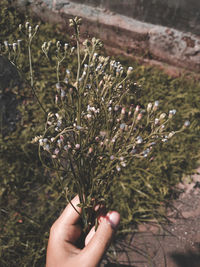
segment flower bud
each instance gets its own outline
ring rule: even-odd
[[[68,49],[69,45],[70,44],[66,43],[64,45],[64,50],[66,51]]]
[[[57,147],[54,151],[54,154],[57,155],[60,151]]]
[[[143,141],[142,137],[140,136],[139,135],[136,139],[136,143],[139,144],[141,144]]]
[[[61,147],[61,144],[62,142],[59,138],[57,141],[58,146]]]
[[[57,41],[56,45],[58,49],[59,49],[61,45],[60,41]]]
[[[124,162],[122,162],[120,163],[122,167],[126,167],[126,163]]]
[[[127,71],[127,76],[129,76],[133,71],[133,67],[129,67]]]
[[[162,120],[166,117],[166,113],[163,113],[161,114],[159,119]]]
[[[159,122],[159,119],[157,118],[156,117],[154,122],[156,126]]]
[[[50,149],[50,148],[49,144],[45,144],[43,148],[45,149],[43,150],[49,151]]]
[[[117,164],[116,168],[119,173],[121,170],[120,166],[118,165]]]
[[[135,109],[136,114],[138,111],[139,113],[140,107],[138,104]]]
[[[29,26],[29,22],[26,22],[25,25],[26,30]]]
[[[170,138],[176,133],[173,131],[169,133],[168,138]]]
[[[80,144],[76,144],[75,147],[77,150],[80,149]]]
[[[172,118],[176,113],[176,109],[172,109],[174,110],[170,110],[169,113],[169,118]]]
[[[137,117],[137,119],[138,121],[142,119],[142,113],[139,113]]]
[[[35,32],[37,32],[39,28],[39,25],[36,25],[35,30]]]
[[[17,43],[13,43],[13,51],[16,52],[17,48]]]
[[[66,94],[64,90],[62,88],[61,90],[61,98],[64,98]]]
[[[125,129],[126,125],[127,124],[123,123],[121,124],[120,125],[120,129],[123,130]]]
[[[147,108],[147,112],[149,113],[151,111],[152,107],[152,103],[148,103]]]
[[[190,122],[191,121],[187,120],[184,122],[184,126],[185,128],[190,126]]]
[[[88,151],[89,155],[90,154],[93,152],[93,148],[91,146]]]
[[[65,84],[68,84],[69,82],[68,78],[65,78],[64,81]]]
[[[159,101],[156,101],[154,102],[153,111],[156,111],[159,105]]]
[[[43,43],[41,48],[43,49],[41,50],[45,50],[46,48],[47,42],[45,42]]]
[[[70,74],[70,70],[68,69],[66,69],[66,75],[69,76]]]
[[[124,108],[122,108],[121,113],[123,116],[126,112],[126,109]]]

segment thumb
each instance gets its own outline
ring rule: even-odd
[[[107,213],[105,217],[101,221],[96,232],[88,244],[81,252],[82,256],[84,257],[84,261],[88,261],[89,265],[90,267],[92,262],[92,266],[96,266],[98,264],[109,245],[112,238],[120,221],[120,215],[117,211],[112,211]]]

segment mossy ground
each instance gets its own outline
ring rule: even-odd
[[[30,143],[33,137],[41,132],[45,118],[29,88],[24,84],[19,87],[1,89],[1,95],[5,95],[8,91],[16,96],[20,115],[16,124],[15,130],[5,132],[3,120],[1,120],[0,161],[0,203],[1,207],[0,244],[0,266],[44,266],[47,240],[50,226],[65,205],[65,198],[59,184],[52,173],[48,173],[42,166],[37,155],[37,148]],[[160,101],[161,109],[165,112],[174,108],[178,111],[170,127],[177,130],[186,120],[190,120],[191,124],[190,128],[175,137],[168,143],[156,148],[153,160],[145,160],[139,163],[134,161],[132,166],[119,180],[115,180],[111,189],[111,207],[119,211],[122,217],[121,230],[124,231],[134,224],[156,218],[159,222],[165,215],[165,206],[174,194],[174,187],[186,175],[190,175],[198,164],[200,144],[199,139],[200,122],[199,118],[200,114],[200,86],[199,81],[186,75],[175,79],[168,76],[158,69],[151,67],[144,67],[135,62],[129,62],[122,60],[125,65],[134,65],[133,79],[142,86],[136,95],[139,105],[145,105],[156,100]],[[55,66],[47,67],[40,48],[44,41],[53,39],[61,40],[68,39],[56,27],[42,22],[37,40],[33,45],[34,63],[36,70],[34,74],[38,82],[38,94],[46,109],[50,109],[54,94],[52,90],[52,84],[55,80]],[[26,22],[26,16],[19,13],[3,1],[0,5],[1,18],[0,25],[0,42],[7,40],[11,42],[19,39],[18,24]],[[29,70],[23,62],[25,73]],[[5,118],[5,109],[0,116]],[[24,57],[24,62],[28,59]]]

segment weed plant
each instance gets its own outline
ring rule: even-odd
[[[76,173],[81,163],[80,153],[89,167],[94,153],[102,153],[102,158],[98,160],[100,171],[98,167],[94,170],[105,175],[106,169],[103,168],[112,161],[114,172],[108,173],[112,179],[105,192],[103,200],[111,207],[118,210],[122,214],[121,232],[130,231],[129,226],[144,221],[155,219],[159,221],[163,218],[165,211],[164,201],[168,201],[174,187],[181,179],[183,174],[191,174],[196,165],[199,154],[198,134],[199,130],[199,84],[193,79],[185,77],[173,79],[155,69],[141,66],[135,62],[127,63],[133,66],[129,78],[133,81],[132,85],[127,80],[124,88],[129,88],[130,92],[128,96],[124,97],[117,110],[113,113],[116,104],[109,101],[99,107],[93,101],[94,97],[87,93],[81,105],[85,114],[81,118],[83,125],[76,120],[78,110],[76,88],[76,72],[77,60],[69,53],[75,42],[59,34],[52,26],[41,23],[37,38],[32,40],[32,74],[34,78],[33,83],[29,77],[30,63],[22,41],[20,45],[22,51],[17,59],[13,49],[9,56],[11,61],[18,60],[18,65],[21,70],[24,82],[19,87],[11,88],[1,88],[2,97],[9,91],[16,96],[20,113],[15,130],[9,131],[5,126],[5,112],[2,112],[1,145],[0,173],[1,177],[1,191],[0,195],[1,203],[1,254],[0,265],[5,266],[43,266],[45,261],[45,250],[50,226],[66,203],[66,188],[68,188],[67,195],[69,200],[78,190],[68,166],[64,166],[57,156],[62,154],[63,158],[69,157],[69,148],[73,157],[72,165],[79,162],[75,168]],[[161,142],[153,148],[154,153],[144,158],[144,152],[147,148],[144,143],[136,157],[128,164],[131,159],[126,156],[116,154],[122,141],[116,146],[116,150],[110,154],[110,147],[115,134],[119,131],[121,137],[127,138],[130,132],[125,130],[126,125],[131,126],[129,112],[134,116],[141,128],[147,121],[148,110],[153,109],[156,100],[159,100],[159,109],[155,110],[158,119],[162,113],[167,114],[163,120],[168,118],[168,111],[176,109],[176,114],[168,126],[171,132],[176,132],[181,128],[184,121],[189,119],[191,123],[190,129],[180,133],[165,143]],[[26,18],[20,14],[14,13],[11,7],[1,2],[1,36],[2,52],[5,52],[5,41],[12,44],[21,39],[18,29],[19,24],[25,25]],[[105,124],[90,126],[94,121],[91,117],[99,116],[104,119],[105,114],[113,117],[115,130],[106,128]],[[68,52],[59,67],[60,77],[56,71],[56,51],[60,45],[61,52],[65,52],[65,43],[69,43]],[[39,136],[41,159],[49,169],[44,169],[37,154],[37,147],[30,142],[34,136]],[[73,115],[65,114],[63,110],[66,104],[71,104],[73,108]],[[87,203],[83,202],[86,208],[92,204],[88,200],[95,196],[99,197],[97,189],[94,195],[87,195]],[[88,62],[83,65],[78,82],[83,82],[85,78],[80,81],[85,68],[87,76]],[[126,78],[128,67],[124,67],[124,73],[118,78],[122,80]],[[96,137],[102,139],[98,145],[98,152],[96,152]],[[51,51],[47,51],[47,44],[52,39]],[[97,67],[100,59],[105,62],[107,56],[98,57]],[[64,128],[56,129],[60,119]],[[83,142],[87,136],[90,140],[90,146]],[[43,112],[35,96],[36,94],[45,111]],[[85,50],[92,48],[93,44],[89,41],[89,46],[85,45]],[[88,171],[85,167],[81,178],[88,177],[84,173]],[[73,124],[68,123],[70,116],[73,116]],[[70,102],[70,93],[74,100],[74,106]],[[107,63],[109,68],[113,62],[111,58]],[[64,129],[71,129],[66,134],[61,133]],[[142,137],[142,142],[149,130],[147,129]],[[107,180],[109,176],[101,177],[101,181]],[[95,86],[90,89],[95,94]],[[45,134],[42,133],[46,122]],[[82,142],[78,142],[80,133]],[[11,23],[6,23],[9,16]],[[105,105],[107,112],[102,112]],[[102,132],[94,132],[101,128]],[[53,152],[59,148],[58,154]],[[152,121],[155,126],[155,117]],[[63,42],[57,43],[62,38]],[[94,112],[99,108],[100,112]],[[138,135],[134,135],[135,141]],[[52,170],[52,164],[56,171]],[[45,56],[44,51],[50,60]],[[51,143],[51,138],[55,138]],[[138,157],[142,156],[143,160]]]

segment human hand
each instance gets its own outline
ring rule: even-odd
[[[77,213],[70,203],[69,203],[60,216],[51,227],[47,251],[46,263],[46,267],[97,267],[103,255],[107,249],[118,225],[120,220],[120,215],[116,211],[108,212],[105,216],[101,216],[99,221],[100,221],[97,231],[95,233],[95,227],[92,228],[88,234],[85,239],[85,246],[83,249],[79,249],[76,245],[80,238],[82,233],[82,229],[79,223],[81,208],[76,205],[80,204],[78,195],[72,201],[72,203],[78,212]]]

